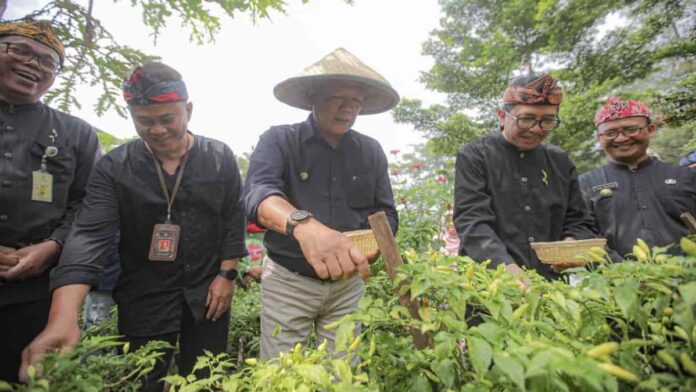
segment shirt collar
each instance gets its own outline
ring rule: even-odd
[[[39,101],[39,102],[30,103],[26,104],[8,104],[0,101],[0,111],[5,112],[9,112],[11,113],[16,112],[29,111],[38,109],[43,106],[43,103]]]
[[[135,141],[136,145],[137,159],[142,162],[146,162],[150,165],[153,158],[152,154],[148,151],[143,140],[139,138]],[[189,160],[196,156],[197,152],[200,149],[201,137],[196,135],[193,139],[193,145],[188,152],[189,156]],[[187,133],[194,135],[189,129]]]
[[[623,170],[627,171],[630,170],[627,166],[621,163],[612,161],[613,160],[609,160],[609,165],[619,170]],[[648,157],[648,158],[639,163],[635,170],[640,170],[650,165],[654,162],[652,158]]]
[[[310,113],[307,119],[300,128],[302,142],[305,143],[309,142],[310,140],[314,140],[320,142],[326,143],[321,137],[315,123],[312,112]],[[349,130],[342,138],[336,149],[341,149],[350,144],[354,146],[358,146],[358,142],[353,129],[349,129]]]

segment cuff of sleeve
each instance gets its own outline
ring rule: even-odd
[[[241,247],[241,248],[237,245],[224,245],[220,253],[221,257],[221,260],[241,259],[242,258],[248,256],[248,253],[245,246]]]
[[[94,287],[99,285],[102,269],[102,267],[90,265],[59,265],[52,270],[50,274],[50,280],[49,291],[52,291],[57,288],[68,285],[77,284],[85,284]]]
[[[69,229],[65,227],[57,227],[51,234],[50,238],[58,240],[62,243],[65,244],[66,241],[69,233]]]

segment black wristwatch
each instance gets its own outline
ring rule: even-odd
[[[313,215],[309,211],[303,210],[297,210],[291,213],[287,220],[286,227],[286,234],[290,237],[294,238],[294,230],[297,225],[310,219]]]
[[[233,268],[234,269],[221,269],[218,274],[218,275],[223,277],[228,280],[233,281],[237,278],[238,274],[237,270]]]

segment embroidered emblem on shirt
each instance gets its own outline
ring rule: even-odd
[[[307,181],[309,177],[309,173],[305,171],[303,171],[299,173],[299,176],[300,180],[305,181]]]
[[[673,185],[677,184],[677,180],[675,179],[665,179],[665,184],[669,185]]]
[[[614,196],[613,195],[613,193],[612,189],[608,188],[605,188],[600,190],[600,195],[605,198]]]
[[[543,169],[541,170],[542,176],[542,181],[548,188],[548,177],[549,179],[548,173],[544,170]]]
[[[55,129],[52,129],[51,133],[48,137],[50,138],[52,143],[55,143],[55,139],[59,136],[58,135]]]
[[[618,187],[618,183],[616,182],[610,182],[612,183],[608,183],[595,186],[591,189],[595,192],[600,192],[604,189],[617,189]]]

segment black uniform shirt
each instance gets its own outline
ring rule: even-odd
[[[581,188],[586,200],[592,211],[599,233],[608,239],[608,246],[623,255],[629,254],[639,237],[652,246],[662,246],[678,242],[680,238],[688,234],[687,228],[679,217],[682,212],[689,212],[696,217],[696,170],[671,165],[651,159],[647,159],[639,164],[637,170],[630,170],[626,166],[611,162],[600,168],[580,176]]]
[[[119,307],[119,331],[130,336],[149,336],[178,331],[184,303],[189,307],[196,320],[202,320],[205,313],[205,302],[209,286],[219,271],[221,260],[238,258],[247,255],[244,241],[245,221],[240,202],[241,180],[233,153],[224,143],[196,135],[194,144],[191,148],[179,191],[172,209],[172,223],[180,225],[181,231],[177,256],[175,261],[150,261],[148,255],[154,225],[165,221],[167,204],[154,167],[154,158],[147,150],[142,140],[133,141],[112,151],[99,161],[90,180],[82,209],[77,216],[58,265],[51,274],[51,289],[70,284],[98,285],[105,252],[113,242],[116,229],[120,227],[119,249],[121,265],[121,274],[114,290],[114,298]],[[168,176],[164,173],[170,195],[176,176]]]
[[[500,134],[484,137],[464,146],[458,154],[456,164],[454,222],[461,239],[459,253],[480,261],[491,259],[491,265],[518,263],[547,277],[558,276],[546,265],[541,263],[528,243],[535,242],[559,241],[569,236],[579,239],[586,239],[595,237],[590,216],[581,196],[575,167],[565,152],[553,145],[543,144],[529,151],[520,151]]]
[[[311,113],[307,121],[296,124],[273,127],[262,135],[252,155],[245,185],[243,198],[247,216],[255,221],[259,204],[270,195],[281,195],[297,208],[310,211],[318,221],[341,232],[368,228],[367,216],[384,210],[394,233],[398,226],[398,216],[395,210],[386,157],[378,141],[350,129],[335,149],[329,146],[315,129]],[[268,231],[263,240],[271,259],[291,270],[310,277],[318,277],[303,255],[297,241],[282,234]]]
[[[98,140],[95,130],[87,123],[80,119],[51,108],[41,103],[13,105],[0,104],[0,245],[15,248],[20,248],[52,238],[65,242],[75,213],[81,205],[90,172],[98,155]],[[28,302],[48,297],[48,271],[38,276],[21,281],[0,281],[0,305]],[[33,172],[41,169],[41,159],[49,146],[57,147],[57,156],[46,158],[46,170],[53,177],[52,202],[32,201],[32,190]]]

